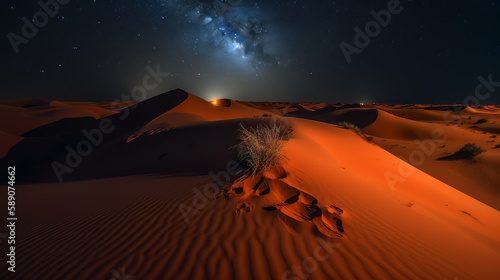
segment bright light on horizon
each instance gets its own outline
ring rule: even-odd
[[[205,96],[205,100],[209,100],[209,102],[213,103],[213,101],[224,98],[224,94],[223,94],[219,91],[215,90],[207,92],[204,96]]]

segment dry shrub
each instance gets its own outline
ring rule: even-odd
[[[359,134],[362,134],[362,130],[357,126],[351,123],[347,122],[340,122],[339,125],[347,129],[350,129],[354,131]]]
[[[445,157],[440,158],[437,160],[455,160],[468,159],[472,159],[476,156],[484,152],[482,148],[478,146],[474,143],[469,143],[467,144],[466,144],[459,150],[453,154]]]
[[[286,144],[283,138],[287,133],[288,128],[283,123],[276,120],[276,118],[272,118],[269,124],[260,124],[254,127],[249,127],[247,128],[240,124],[241,129],[239,129],[241,142],[236,146],[238,153],[238,157],[245,167],[244,170],[244,175],[249,176],[254,176],[262,172],[269,171],[273,166],[278,165],[284,162],[285,158],[282,154],[282,152]]]

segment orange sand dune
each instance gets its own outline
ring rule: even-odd
[[[131,138],[132,139],[144,134],[157,133],[155,132],[170,130],[179,127],[189,125],[202,123],[204,121],[212,121],[242,118],[260,117],[264,115],[275,116],[275,114],[268,112],[248,107],[236,101],[232,101],[230,107],[223,107],[217,106],[194,95],[190,94],[187,99],[176,107],[161,115],[137,131]]]
[[[425,156],[417,158],[416,167],[452,186],[482,201],[495,208],[500,210],[500,175],[497,171],[496,161],[500,160],[496,149],[498,132],[500,128],[500,124],[492,124],[491,120],[487,123],[478,125],[473,129],[473,124],[478,119],[477,115],[471,120],[464,119],[460,121],[461,127],[455,126],[456,122],[447,123],[443,122],[431,123],[411,120],[394,116],[385,112],[380,112],[377,120],[371,125],[363,129],[365,133],[375,136],[374,142],[395,155],[403,158],[413,164],[410,159],[415,150],[422,151],[418,153]],[[458,161],[452,162],[439,162],[435,160],[458,150],[467,143],[475,143],[487,151],[477,157],[477,162]],[[433,133],[438,133],[447,139],[444,141],[433,141]],[[483,158],[487,158],[486,162]]]
[[[422,158],[423,163],[417,162],[416,167],[461,191],[495,208],[500,210],[500,179],[497,170],[497,152],[500,147],[500,119],[499,106],[481,106],[474,108],[457,105],[425,105],[411,104],[401,105],[369,104],[359,107],[378,109],[377,119],[368,126],[363,128],[363,132],[372,136],[375,143],[398,157],[403,158],[410,163],[410,156],[416,152],[427,152]],[[343,106],[356,106],[337,104],[307,104],[308,110],[296,103],[281,103],[245,102],[246,105],[269,111],[279,111],[287,107],[288,116],[315,114],[317,109],[324,109],[336,112]],[[436,161],[437,158],[449,155],[461,148],[465,143],[475,143],[487,151],[483,154],[478,156],[474,162],[462,161]],[[332,123],[336,123],[336,117],[326,115],[323,119],[316,120]],[[432,141],[433,133],[447,138],[444,142]],[[483,119],[487,121],[483,123],[477,122]],[[429,141],[433,142],[429,149]]]
[[[369,105],[368,107],[372,107],[403,118],[412,120],[421,121],[435,121],[442,122],[444,119],[446,111],[431,110],[419,109],[397,108],[392,108],[385,106],[376,106],[378,105],[373,106]]]
[[[121,271],[125,267],[126,274],[145,279],[290,279],[303,272],[313,279],[454,279],[497,279],[496,265],[500,259],[499,226],[500,213],[473,199],[418,171],[404,184],[391,191],[383,177],[385,171],[397,172],[398,160],[383,150],[363,140],[350,131],[307,120],[292,120],[294,131],[286,151],[289,161],[285,166],[288,177],[282,180],[291,186],[316,198],[319,206],[325,213],[328,205],[333,204],[341,209],[345,231],[341,237],[329,240],[315,230],[314,222],[286,220],[276,212],[262,209],[258,199],[249,204],[247,213],[237,214],[240,202],[220,199],[200,203],[207,206],[198,213],[189,217],[190,223],[186,224],[179,210],[179,204],[193,205],[193,189],[203,193],[204,186],[213,180],[208,177],[125,177],[49,185],[27,185],[20,189],[20,217],[25,221],[19,229],[25,242],[19,245],[19,253],[24,255],[24,266],[44,269],[22,269],[17,276],[26,279],[100,279],[113,277],[112,270]],[[59,211],[63,200],[69,211]],[[293,271],[305,263],[308,270]],[[2,272],[1,279],[11,279],[9,274]],[[315,256],[321,256],[313,265]],[[365,154],[361,158],[352,154]]]
[[[90,102],[61,102],[57,101],[47,102],[39,100],[15,100],[11,101],[0,101],[0,118],[5,121],[0,123],[0,130],[16,135],[20,135],[41,126],[66,118],[70,118],[91,117],[97,119],[106,116],[116,114],[117,110],[131,105],[135,103],[117,102],[119,103],[105,102],[98,103]]]
[[[443,126],[444,125],[416,121],[395,116],[384,111],[378,110],[378,116],[375,122],[363,129],[365,133],[370,135],[388,139],[432,139],[432,135],[435,129],[440,129],[447,135],[447,139],[454,140],[462,137],[462,134],[467,134],[467,137],[474,137],[472,131]]]
[[[455,112],[459,127],[436,118],[447,108],[424,105],[353,108],[349,105],[229,102],[227,106],[215,106],[180,89],[137,103],[137,108],[123,108],[108,116],[110,103],[3,102],[0,113],[12,116],[13,125],[2,124],[0,130],[1,144],[8,153],[0,159],[1,166],[16,164],[20,179],[31,184],[18,184],[16,196],[19,222],[17,229],[17,273],[0,270],[0,279],[189,279],[500,279],[500,212],[494,194],[499,194],[500,149],[494,149],[496,134],[479,130],[482,125],[495,125],[496,114],[490,113],[487,123],[473,125],[483,114],[470,111],[471,120]],[[270,123],[273,116],[284,115],[279,121],[291,129],[285,138],[284,164],[247,179],[234,176],[238,129]],[[73,147],[82,141],[82,129],[93,129],[104,119],[108,119],[117,127],[60,183],[56,183],[50,164],[55,160],[64,161],[66,145]],[[472,161],[436,161],[439,157],[451,154],[467,142],[475,142],[487,150]],[[412,151],[422,149],[415,141],[433,140],[434,149],[419,165],[409,160]],[[367,125],[363,128],[364,136],[337,125],[342,116]],[[431,138],[436,128],[448,137],[442,143]],[[317,119],[298,118],[300,114],[310,114]],[[89,110],[100,116],[89,116]]]
[[[373,123],[378,117],[378,111],[374,109],[362,108],[333,108],[325,107],[327,108],[322,108],[315,111],[302,110],[284,115],[290,117],[295,117],[309,119],[334,124],[338,124],[344,122],[348,122],[356,125],[360,127],[365,127]]]
[[[496,116],[499,112],[500,114],[500,108],[496,106],[481,106],[479,107],[468,107],[465,109],[463,110],[469,113],[492,114],[495,114]]]

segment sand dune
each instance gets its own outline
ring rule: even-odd
[[[498,107],[466,108],[468,116],[453,113],[452,117],[460,120],[459,125],[440,119],[451,106],[408,105],[404,106],[372,105],[257,103],[232,101],[214,105],[182,90],[176,90],[126,108],[125,104],[113,111],[110,103],[45,102],[36,100],[1,102],[0,113],[12,116],[12,125],[1,124],[0,133],[2,149],[8,153],[0,159],[0,165],[15,165],[19,171],[18,200],[18,272],[0,271],[0,279],[115,279],[127,275],[142,279],[476,279],[497,280],[500,276],[497,266],[500,261],[500,174],[500,149],[495,149]],[[281,121],[291,128],[285,139],[285,162],[271,170],[249,177],[229,176],[230,162],[235,163],[239,128],[269,124],[273,117],[282,116]],[[58,183],[50,164],[56,160],[63,162],[67,154],[66,146],[75,147],[86,137],[82,130],[96,129],[105,118],[117,127],[104,135],[101,143]],[[468,142],[477,143],[486,150],[472,161],[436,161],[439,157],[450,154]],[[444,142],[434,141],[434,150],[419,164],[409,161],[412,152],[422,148],[414,142],[431,139],[437,128],[447,137]],[[341,121],[349,121],[363,128],[363,135],[336,125]],[[474,124],[487,114],[487,122]],[[487,133],[481,126],[492,128]]]
[[[132,138],[134,138],[143,134],[150,134],[156,132],[170,130],[179,127],[196,124],[200,124],[204,121],[214,121],[231,119],[244,118],[260,117],[263,115],[275,116],[275,114],[268,112],[248,107],[236,101],[231,102],[229,107],[214,106],[213,104],[202,99],[192,94],[189,94],[186,100],[174,108],[162,114],[137,131]]]
[[[33,182],[60,181],[64,179],[54,171],[54,162],[61,163],[57,170],[66,170],[71,176],[74,167],[80,164],[87,155],[95,156],[99,150],[105,149],[115,143],[124,141],[137,130],[158,116],[183,102],[189,94],[181,90],[175,90],[166,94],[158,96],[142,102],[141,105],[122,109],[119,113],[98,120],[90,117],[64,118],[33,129],[21,136],[27,137],[10,149],[7,155],[0,160],[0,166],[14,165],[19,166],[20,171],[17,175],[18,182]],[[85,143],[85,148],[81,147]]]
[[[22,138],[0,130],[0,158],[6,155],[11,148],[16,144],[22,140]]]
[[[421,122],[398,117],[381,111],[379,117],[373,124],[362,130],[366,133],[375,136],[374,142],[395,155],[403,158],[420,169],[448,184],[482,201],[495,208],[500,210],[500,179],[495,162],[499,160],[496,145],[497,130],[500,126],[490,119],[489,123],[475,125],[470,125],[477,121],[478,117],[476,116],[470,120],[466,118],[460,121],[459,128],[454,123],[440,122]],[[478,156],[474,162],[466,161],[459,161],[438,163],[436,159],[449,155],[458,150],[467,143],[476,143],[485,150],[484,154]],[[416,149],[424,157],[416,157],[415,163],[410,161],[411,155]],[[433,141],[433,135],[437,131],[446,141]],[[490,127],[490,131],[484,131],[486,127]]]
[[[333,124],[337,124],[343,122],[348,122],[356,125],[360,127],[365,127],[373,123],[378,117],[378,111],[374,109],[358,108],[345,108],[347,109],[331,108],[327,107],[313,111],[307,111],[307,110],[296,112],[289,114],[284,115],[286,116],[290,116],[320,121]]]
[[[433,121],[442,122],[444,118],[445,112],[446,111],[431,110],[416,108],[412,109],[406,108],[396,108],[385,106],[373,106],[369,106],[378,109],[399,117],[412,120],[421,121]]]
[[[379,110],[376,121],[364,129],[365,133],[370,135],[388,139],[410,140],[415,139],[432,139],[435,129],[440,129],[446,135],[448,140],[453,140],[465,138],[461,135],[468,134],[464,137],[473,137],[473,132],[468,130],[453,128],[455,127],[447,127],[440,124],[421,122],[399,117],[383,111]]]

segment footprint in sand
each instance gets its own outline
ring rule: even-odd
[[[342,237],[345,230],[342,221],[339,216],[345,212],[339,206],[331,205],[323,209],[318,206],[318,200],[311,195],[297,189],[280,180],[284,173],[283,168],[274,168],[273,172],[268,172],[251,177],[235,182],[229,189],[226,195],[221,197],[228,199],[240,197],[244,195],[245,199],[239,203],[235,212],[238,216],[248,214],[255,206],[247,201],[250,199],[263,199],[270,204],[262,208],[270,212],[279,210],[278,218],[290,232],[295,232],[300,228],[302,223],[306,223],[310,222],[314,223],[319,233],[328,236],[336,238]]]
[[[341,214],[345,212],[341,209],[341,208],[334,205],[329,205],[327,209],[329,213],[334,213]]]
[[[266,195],[270,193],[270,187],[266,184],[261,184],[258,188],[256,192],[257,195],[261,196]]]
[[[318,204],[318,203],[317,199],[313,197],[314,196],[308,194],[304,192],[301,192],[299,197],[299,201],[308,204]]]
[[[277,207],[275,206],[267,206],[263,207],[264,210],[269,211],[273,211],[277,210]]]
[[[323,215],[322,220],[331,228],[336,228],[336,230],[342,233],[344,230],[342,222],[339,218],[335,217],[332,219],[331,219],[325,215]]]
[[[298,202],[299,198],[299,195],[301,194],[296,194],[298,195],[293,196],[286,200],[285,199],[285,204],[292,204],[296,202]]]
[[[343,225],[341,220],[337,218],[336,219],[335,217],[336,221],[337,230],[341,232],[345,232],[344,231]]]
[[[242,194],[243,192],[243,187],[237,187],[232,189],[235,194]]]
[[[247,202],[245,203],[238,204],[237,209],[236,208],[235,213],[239,216],[247,214],[254,208],[254,205],[251,204]]]

